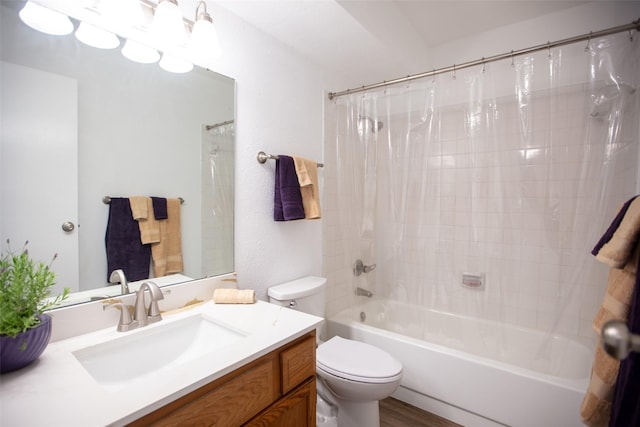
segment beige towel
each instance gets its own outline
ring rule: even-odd
[[[599,337],[603,323],[613,319],[625,321],[627,320],[636,277],[638,257],[640,256],[640,245],[638,241],[640,234],[640,196],[632,202],[617,230],[613,234],[611,240],[602,247],[596,256],[598,260],[610,266],[606,292],[601,306],[594,319],[593,326]],[[594,427],[607,426],[610,419],[611,403],[619,369],[619,361],[605,353],[599,340],[598,341],[592,368],[590,383],[582,403],[580,412],[584,423],[589,426]]]
[[[178,273],[183,271],[183,260],[181,246],[181,232],[180,209],[180,203],[179,199],[167,199],[167,219],[158,221],[160,230],[160,241],[151,245],[151,250],[155,277],[161,277],[169,274]]]
[[[140,196],[134,196],[129,198],[131,208],[133,217],[137,222],[140,230],[141,242],[143,244],[155,243],[159,242],[161,238],[160,233],[160,226],[153,213],[152,199],[150,197]]]
[[[254,290],[250,290],[226,289],[214,289],[213,300],[216,304],[251,304],[255,303],[257,299],[256,294]]]
[[[640,235],[640,197],[636,197],[629,206],[622,221],[609,242],[602,247],[596,256],[597,259],[613,268],[623,268],[627,262],[634,249]]]
[[[317,219],[321,218],[320,198],[319,195],[318,185],[317,162],[299,157],[293,156],[297,176],[299,181],[304,210],[306,219]]]

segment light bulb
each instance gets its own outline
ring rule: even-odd
[[[74,27],[71,21],[66,15],[31,2],[27,1],[24,7],[20,10],[19,15],[21,19],[25,24],[34,29],[41,32],[54,35],[65,35],[69,34],[73,31]]]
[[[86,22],[81,22],[75,33],[76,38],[82,42],[90,46],[102,49],[114,49],[120,45],[120,41],[116,35]]]
[[[146,64],[153,63],[157,62],[160,58],[160,54],[154,49],[150,47],[140,43],[133,40],[127,40],[122,50],[122,54],[127,58],[133,61]]]
[[[112,22],[116,22],[125,27],[137,27],[145,24],[145,17],[139,0],[104,0],[100,2],[98,9],[102,16]]]
[[[176,0],[161,0],[155,10],[154,16],[149,29],[149,35],[159,43],[161,51],[169,46],[179,46],[186,43],[187,37],[182,16]]]
[[[207,63],[214,59],[218,58],[223,54],[219,46],[217,32],[212,22],[210,15],[205,12],[201,18],[201,14],[194,24],[188,46],[188,55],[198,61]]]
[[[174,73],[185,73],[191,71],[193,68],[193,64],[187,61],[178,58],[169,54],[164,53],[159,63],[159,66],[166,71]]]

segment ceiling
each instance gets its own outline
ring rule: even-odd
[[[534,18],[578,5],[587,1],[544,0],[320,0],[224,0],[215,2],[215,7],[223,7],[313,62],[358,84],[391,79],[424,71],[434,66],[429,61],[430,48],[502,26]]]

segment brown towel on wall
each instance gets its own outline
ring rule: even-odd
[[[606,321],[614,319],[625,321],[627,320],[636,277],[638,257],[640,256],[640,198],[636,198],[629,204],[622,220],[607,242],[603,245],[595,255],[598,260],[610,266],[606,292],[601,306],[594,319],[593,326],[599,337],[603,325]],[[581,416],[585,424],[592,427],[608,426],[611,409],[611,403],[619,368],[619,361],[605,353],[598,339],[596,351],[593,364],[590,383],[581,406]]]
[[[167,219],[158,221],[160,232],[160,241],[151,245],[151,251],[155,277],[161,277],[169,274],[178,273],[183,271],[183,260],[181,246],[180,199],[167,199]]]
[[[156,243],[160,241],[160,226],[154,215],[152,200],[150,197],[142,196],[133,196],[129,198],[133,217],[139,224],[141,243],[144,244]]]
[[[299,157],[293,156],[294,164],[300,187],[300,191],[302,198],[303,206],[306,219],[317,219],[321,218],[320,200],[318,186],[317,162]]]

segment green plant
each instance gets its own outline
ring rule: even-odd
[[[23,249],[17,254],[11,251],[9,238],[7,241],[7,253],[3,253],[0,259],[0,334],[12,337],[38,325],[40,321],[38,316],[48,309],[58,304],[68,297],[69,289],[65,288],[62,294],[52,299],[48,299],[52,288],[55,284],[55,274],[51,269],[51,263],[57,258],[57,253],[48,265],[41,262],[34,261],[30,256],[27,249],[28,241],[24,245]]]

